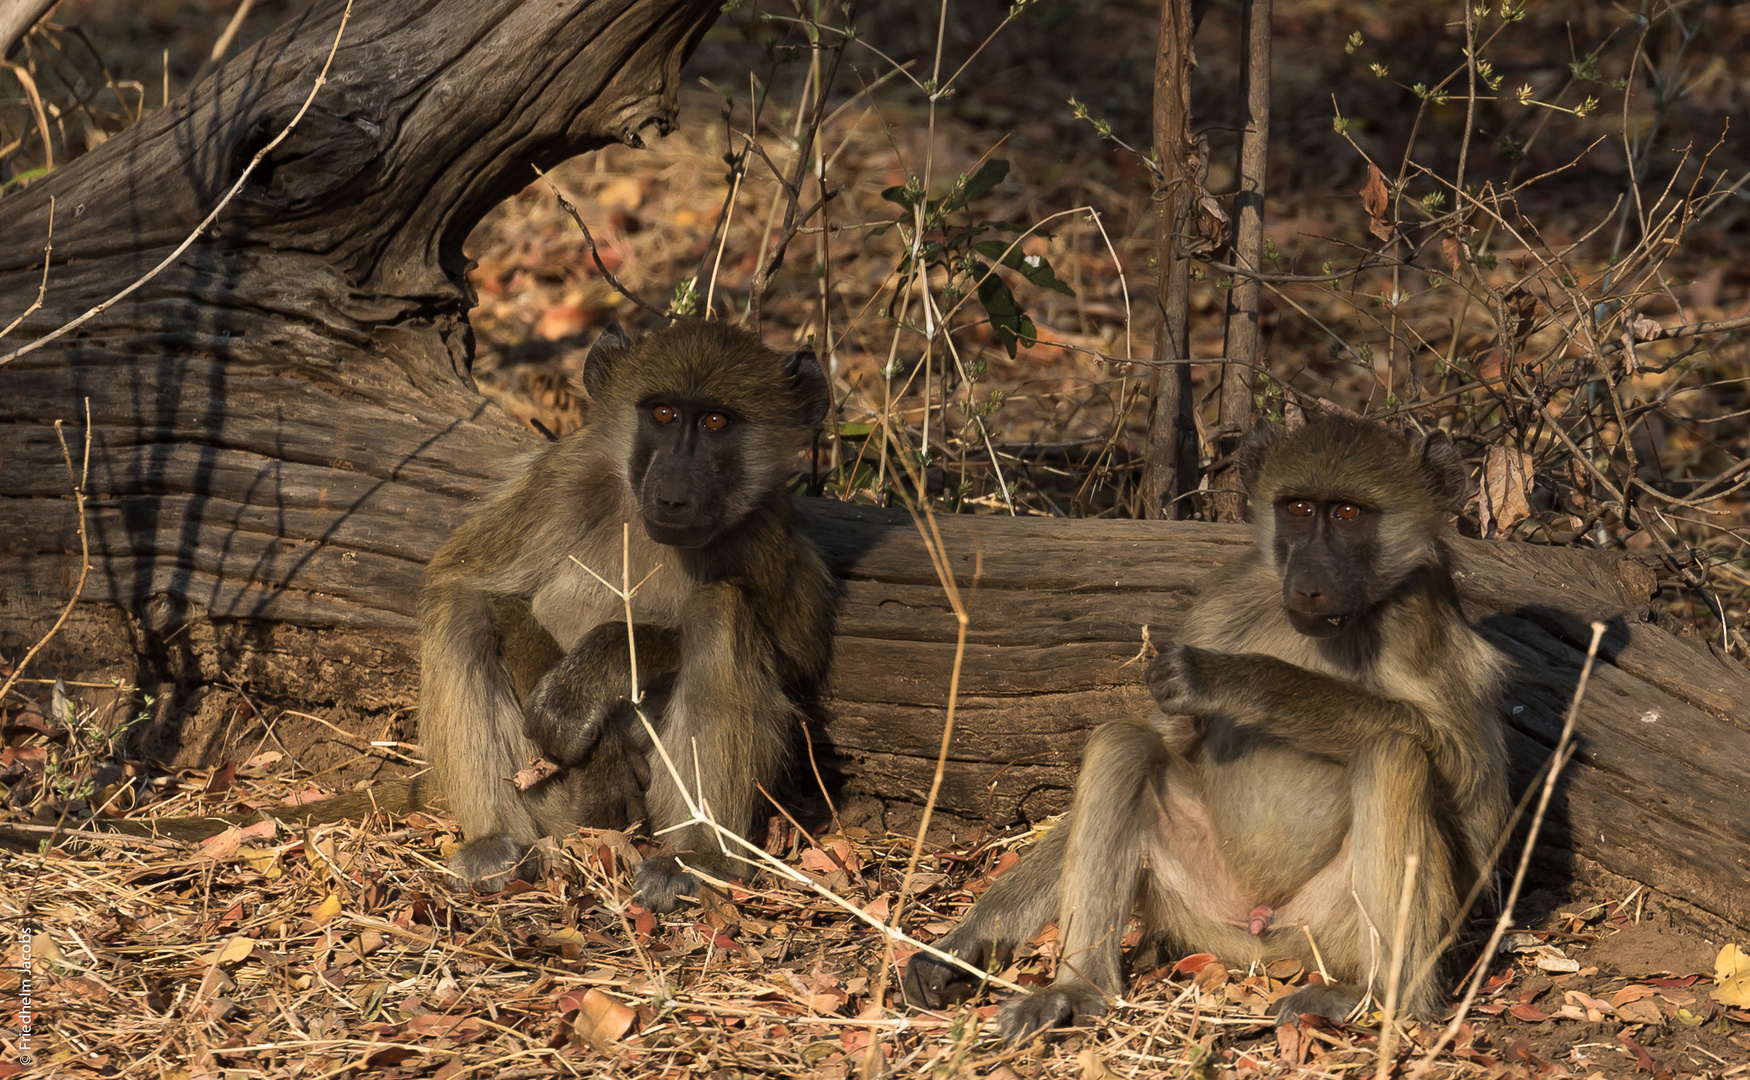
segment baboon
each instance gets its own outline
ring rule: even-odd
[[[1241,471],[1252,497],[1255,549],[1211,578],[1146,672],[1157,713],[1097,728],[1086,749],[1070,815],[989,890],[940,947],[982,969],[999,964],[1055,917],[1061,921],[1059,970],[1052,985],[1006,1004],[999,1020],[1011,1042],[1052,1025],[1101,1014],[1122,988],[1120,941],[1133,910],[1141,910],[1147,940],[1169,950],[1208,951],[1235,966],[1292,956],[1315,969],[1312,940],[1335,983],[1304,988],[1282,1002],[1279,1020],[1310,1012],[1340,1017],[1361,1001],[1368,982],[1384,998],[1407,861],[1418,860],[1401,961],[1401,1002],[1410,1013],[1431,1014],[1443,1000],[1437,953],[1472,884],[1487,872],[1508,811],[1504,731],[1498,708],[1504,660],[1464,620],[1449,568],[1447,516],[1465,494],[1466,475],[1451,441],[1437,432],[1414,446],[1373,422],[1327,416],[1281,438],[1262,425],[1242,448]],[[921,952],[908,963],[902,986],[912,1003],[935,1009],[971,996],[976,981],[960,969]]]
[[[525,858],[536,839],[582,826],[621,827],[641,818],[688,864],[717,877],[738,867],[709,826],[688,824],[687,793],[726,829],[747,835],[757,823],[763,797],[784,776],[810,699],[824,677],[831,650],[833,581],[816,551],[793,531],[787,482],[797,452],[831,409],[830,385],[811,351],[779,356],[748,332],[704,321],[680,321],[633,344],[615,325],[590,349],[582,376],[589,399],[585,427],[547,446],[457,528],[428,566],[419,603],[421,646],[420,739],[431,769],[414,783],[396,782],[287,811],[288,820],[329,821],[436,803],[458,818],[466,838],[449,863],[458,880],[485,887],[529,871]],[[653,910],[670,911],[699,884],[671,855],[644,861],[638,869],[637,898]],[[214,834],[235,819],[105,822],[97,827],[191,838]],[[561,769],[523,792],[508,780],[543,754]],[[633,654],[642,704],[680,778],[663,765],[633,705]],[[607,583],[629,579],[633,642],[628,640],[627,604]]]
[[[831,648],[832,584],[816,551],[793,532],[787,483],[795,455],[831,408],[830,388],[811,351],[778,356],[751,334],[716,323],[684,320],[633,344],[614,326],[592,347],[584,366],[589,411],[584,428],[544,449],[523,472],[459,527],[428,567],[419,607],[422,640],[420,738],[432,767],[432,783],[467,835],[449,863],[456,878],[473,883],[495,882],[516,869],[535,839],[584,825],[619,824],[636,811],[690,865],[717,876],[740,866],[707,825],[687,825],[687,798],[631,710],[633,655],[641,690],[652,693],[646,710],[691,797],[725,828],[746,835],[756,823],[763,795],[784,775],[808,700],[824,676]],[[527,604],[523,630],[545,661],[564,651],[521,701],[504,651],[506,608]],[[640,865],[637,897],[653,910],[672,910],[698,883],[669,855]],[[562,767],[558,774],[523,792],[505,781],[540,752]],[[605,581],[632,583],[633,643],[628,640],[625,603]]]

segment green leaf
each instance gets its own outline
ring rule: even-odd
[[[1025,256],[1020,261],[1020,265],[1016,269],[1032,284],[1057,292],[1071,298],[1076,295],[1071,286],[1056,277],[1050,263],[1042,256]]]
[[[974,245],[977,251],[992,259],[1000,260],[1002,265],[1019,273],[1031,283],[1069,297],[1075,297],[1074,290],[1066,283],[1057,278],[1048,260],[1041,256],[1025,256],[1018,245],[1012,248],[1002,241],[985,241]]]
[[[1018,265],[1021,254],[1018,244],[1012,251],[1008,243],[1001,241],[985,241],[974,244],[975,250],[993,260],[1001,260],[1003,265],[1014,268]]]
[[[978,296],[1001,342],[1011,358],[1016,356],[1019,341],[1026,338],[1029,345],[1036,332],[1035,324],[1023,314],[1010,289],[995,273],[984,277],[978,288]]]
[[[885,189],[881,193],[881,198],[901,206],[908,210],[915,210],[918,204],[917,196],[905,185],[896,185]]]
[[[959,203],[963,205],[984,195],[1004,179],[1010,171],[1010,164],[1005,160],[988,160],[977,172],[967,179]]]

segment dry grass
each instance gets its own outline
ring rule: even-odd
[[[1123,1075],[1169,1068],[1236,1067],[1273,1074],[1309,1058],[1335,1073],[1371,1060],[1372,1034],[1311,1028],[1274,1036],[1266,1022],[1270,1004],[1303,975],[1294,963],[1232,974],[1203,956],[1146,978],[1099,1027],[1036,1047],[1005,1050],[985,1032],[992,1004],[944,1016],[908,1011],[879,977],[905,958],[838,904],[783,880],[662,919],[628,905],[627,870],[639,856],[622,834],[585,832],[556,846],[546,881],[489,898],[451,891],[440,869],[442,846],[460,839],[442,822],[416,816],[399,827],[333,826],[273,835],[262,825],[193,847],[115,837],[8,863],[0,903],[6,925],[34,924],[37,1076],[139,1076],[536,1075],[599,1074],[646,1077],[730,1073],[799,1075],[970,1074],[1001,1065],[1043,1067],[1043,1075],[1084,1075],[1099,1062]],[[912,838],[848,832],[810,840],[776,816],[771,849],[820,885],[879,920],[886,917],[904,875]],[[926,938],[945,931],[988,881],[988,867],[1014,861],[1000,847],[925,855],[907,927]],[[1031,983],[1049,971],[1055,943],[1049,931],[1005,976]],[[269,774],[237,783],[255,801],[289,783]],[[11,940],[0,988],[17,994],[20,943]],[[180,785],[194,799],[208,778],[191,774]],[[1439,1031],[1411,1025],[1410,1046]]]

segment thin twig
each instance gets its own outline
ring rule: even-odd
[[[598,270],[611,287],[643,310],[659,319],[669,318],[668,313],[649,304],[623,284],[604,264],[592,234],[574,205],[567,199],[547,173],[536,167],[535,171],[547,184],[562,208],[578,226],[589,246],[591,256]]]
[[[37,297],[27,308],[3,329],[0,329],[0,338],[7,336],[29,316],[39,310],[44,302],[52,252],[52,243],[55,209],[55,196],[50,196],[47,236],[45,241],[43,275],[40,283]]]
[[[1401,990],[1405,943],[1416,874],[1419,864],[1419,855],[1410,852],[1405,859],[1404,876],[1396,917],[1392,947],[1391,965],[1387,978],[1386,997],[1381,1017],[1381,1029],[1377,1050],[1376,1080],[1387,1080],[1392,1062],[1395,1057],[1399,1032],[1396,1022]]]

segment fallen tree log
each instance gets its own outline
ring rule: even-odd
[[[1523,790],[1548,762],[1575,688],[1595,619],[1607,626],[1576,730],[1578,753],[1561,778],[1539,850],[1540,866],[1559,878],[1577,857],[1744,926],[1750,921],[1750,718],[1750,672],[1648,621],[1655,576],[1636,560],[1602,553],[1460,540],[1455,573],[1469,615],[1514,664],[1505,703],[1516,790]],[[1252,544],[1245,527],[1210,524],[953,517],[936,522],[970,617],[959,681],[955,727],[937,807],[968,825],[999,826],[1066,808],[1081,745],[1093,725],[1149,707],[1137,660],[1145,624],[1164,641],[1199,581]],[[958,625],[918,530],[905,514],[821,503],[804,507],[803,524],[845,581],[826,729],[849,791],[882,798],[895,825],[915,819],[893,808],[923,804],[934,778]]]
[[[522,185],[530,162],[546,165],[672,118],[674,73],[716,6],[687,0],[600,0],[568,6],[439,0],[410,14],[388,5],[360,12],[315,107],[209,235],[159,277],[65,339],[0,368],[0,645],[12,661],[49,629],[80,578],[80,523],[51,421],[70,420],[74,449],[88,432],[90,581],[37,670],[98,683],[115,677],[153,696],[136,745],[166,760],[217,763],[273,738],[307,769],[358,759],[354,743],[272,708],[296,708],[368,737],[410,739],[416,674],[413,606],[423,565],[477,495],[533,438],[473,392],[462,237],[494,201]],[[1750,927],[1750,676],[1647,622],[1652,574],[1621,556],[1467,542],[1461,545],[1460,584],[1477,620],[1520,666],[1508,704],[1521,784],[1546,758],[1574,684],[1592,618],[1611,625],[1580,723],[1580,754],[1562,780],[1546,851],[1553,871],[1579,857]],[[1195,583],[1250,542],[1238,526],[944,517],[939,529],[971,615],[939,807],[950,825],[997,826],[1062,808],[1085,734],[1102,720],[1146,707],[1133,659],[1145,624],[1166,636]],[[339,5],[329,4],[228,65],[216,78],[58,173],[0,201],[0,310],[23,311],[36,296],[51,195],[58,206],[48,298],[13,340],[49,330],[118,291],[173,249],[301,102],[334,34]],[[880,800],[901,825],[927,796],[935,771],[958,628],[915,527],[903,513],[805,501],[800,520],[845,582],[838,646],[819,752],[845,794]]]

